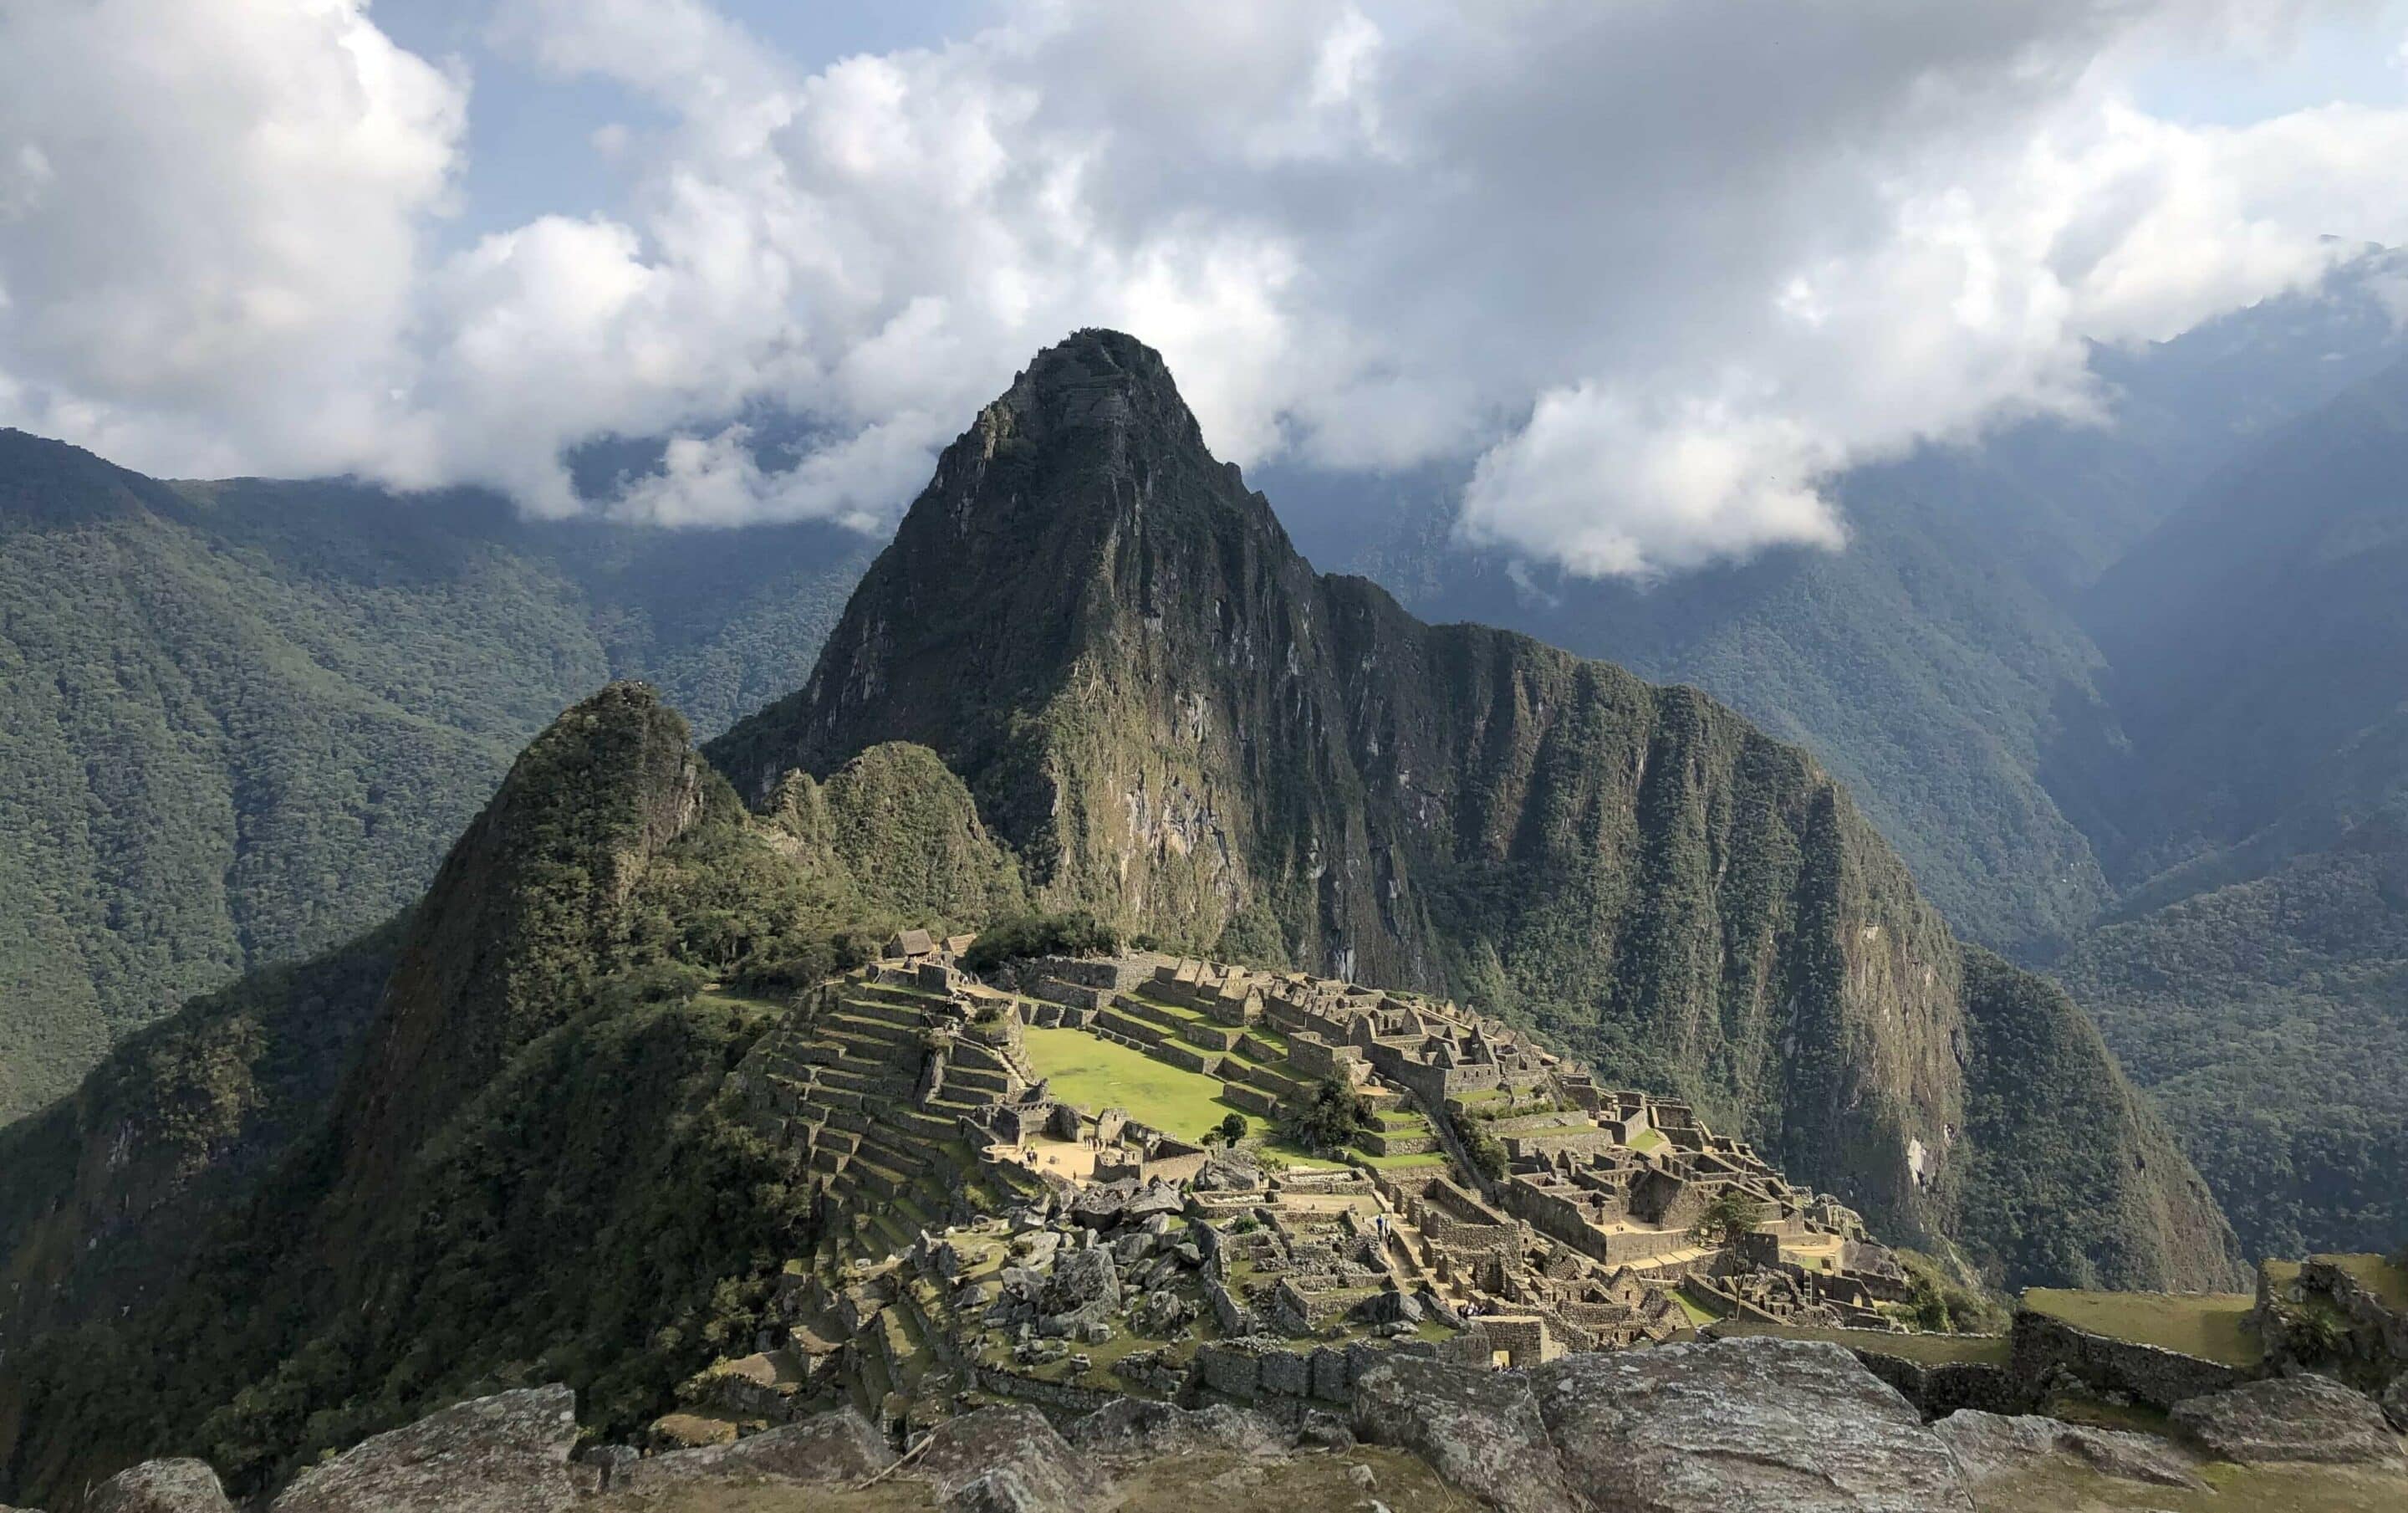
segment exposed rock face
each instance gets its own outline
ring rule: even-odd
[[[2260,1381],[2175,1405],[2172,1419],[2219,1458],[2245,1463],[2289,1462],[2377,1465],[2393,1469],[2403,1467],[2403,1445],[2373,1400],[2327,1377],[2302,1376]]]
[[[2404,1374],[2391,1382],[2381,1396],[2380,1403],[2386,1419],[2393,1430],[2408,1434],[2408,1374]]]
[[[331,1463],[305,1472],[272,1504],[271,1513],[551,1513],[574,1507],[587,1490],[586,1477],[568,1463],[578,1433],[573,1391],[563,1385],[508,1392],[458,1405],[407,1427],[370,1438]]]
[[[1219,954],[1471,998],[1487,1009],[1569,1011],[1567,1041],[1609,1076],[1641,1074],[1764,1147],[1800,1182],[1840,1194],[1886,1234],[1962,1237],[1995,1254],[2011,1280],[2159,1287],[2223,1285],[2239,1275],[2221,1215],[2076,1010],[1969,981],[1964,952],[1829,774],[1705,698],[1482,627],[1422,625],[1369,583],[1315,575],[1258,495],[1212,456],[1157,353],[1114,332],[1084,332],[1044,353],[953,446],[850,603],[809,684],[708,748],[741,792],[766,801],[790,769],[824,774],[882,742],[931,745],[969,784],[986,821],[1016,847],[1040,902],[1082,908]],[[2079,1124],[2114,1147],[2007,1143],[2037,1063],[2080,1092]],[[1985,1229],[2010,1207],[1978,1189],[2011,1177],[2015,1209],[2037,1198],[2065,1211],[2014,1231]],[[2026,1256],[2036,1233],[2070,1237],[2058,1252]]]
[[[1932,1429],[1955,1455],[1967,1478],[1976,1486],[2024,1471],[2035,1459],[2068,1457],[2105,1476],[2162,1486],[2200,1489],[2206,1486],[2194,1470],[2194,1458],[2172,1443],[2149,1435],[2095,1428],[2036,1416],[2006,1416],[1965,1408],[1935,1423]]]
[[[1953,1455],[1907,1403],[1837,1345],[1752,1337],[1628,1352],[1566,1357],[1530,1373],[1530,1390],[1573,1488],[1606,1513],[1964,1513],[1973,1507]]]
[[[1067,1437],[1080,1451],[1115,1468],[1168,1456],[1224,1450],[1257,1455],[1279,1453],[1288,1442],[1276,1424],[1261,1414],[1216,1404],[1198,1410],[1183,1409],[1168,1403],[1138,1398],[1123,1398],[1075,1421]]]
[[[1364,1374],[1355,1383],[1352,1416],[1355,1433],[1370,1442],[1398,1446],[1418,1453],[1447,1481],[1504,1513],[1573,1513],[1581,1505],[1572,1494],[1526,1378],[1516,1372],[1493,1372],[1398,1356]]]
[[[1014,1406],[982,1409],[939,1424],[910,1467],[910,1474],[929,1482],[945,1506],[962,1513],[1069,1513],[1095,1506],[1109,1489],[1109,1481],[1086,1457],[1066,1442],[1035,1407]]]
[[[845,1408],[737,1440],[731,1444],[668,1452],[627,1463],[610,1477],[610,1489],[644,1491],[701,1482],[765,1477],[807,1483],[843,1484],[875,1475],[895,1463],[893,1448],[858,1413]]]
[[[201,1460],[168,1459],[146,1462],[120,1473],[102,1484],[84,1504],[86,1513],[235,1513],[213,1469]]]

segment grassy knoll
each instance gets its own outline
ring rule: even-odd
[[[1038,1074],[1049,1080],[1054,1096],[1091,1111],[1110,1106],[1124,1107],[1137,1120],[1181,1138],[1191,1140],[1218,1126],[1228,1114],[1240,1111],[1219,1098],[1221,1083],[1215,1078],[1157,1060],[1142,1053],[1073,1028],[1029,1028],[1025,1036],[1027,1058]],[[1249,1132],[1260,1132],[1264,1121],[1248,1115]]]
[[[2358,1280],[2382,1302],[2396,1312],[2408,1313],[2408,1273],[2383,1256],[2368,1253],[2318,1255],[2311,1259],[2333,1266]],[[2299,1262],[2269,1261],[2267,1267],[2271,1279],[2278,1286],[2287,1285],[2300,1272]]]
[[[2243,1369],[2257,1365],[2264,1353],[2256,1334],[2245,1326],[2255,1300],[2242,1293],[2184,1294],[2030,1289],[2023,1296],[2024,1306],[2103,1336],[2172,1349]]]

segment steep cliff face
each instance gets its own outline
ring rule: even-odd
[[[1686,1093],[1764,1145],[1800,1179],[1845,1195],[1899,1237],[1956,1238],[1999,1271],[2021,1275],[2028,1243],[1966,1202],[1973,1163],[1966,1077],[1979,1040],[1959,949],[1896,858],[1827,773],[1711,700],[1498,631],[1422,625],[1368,582],[1316,576],[1235,468],[1214,462],[1157,354],[1123,335],[1087,331],[1043,353],[951,449],[839,622],[809,684],[707,748],[741,791],[761,800],[792,770],[825,773],[878,741],[920,742],[963,775],[1047,902],[1084,907],[1200,949],[1457,995],[1542,1028],[1612,1074]],[[2231,1261],[2186,1242],[2119,1189],[2099,1199],[2134,1220],[2132,1236],[2076,1235],[2134,1286],[2223,1281]],[[2153,1129],[2092,1034],[2063,1048],[2095,1062],[2117,1128]],[[2222,1224],[2192,1176],[2166,1189],[2185,1235]],[[2098,1174],[2061,1164],[2030,1175],[2038,1189],[2097,1183]]]

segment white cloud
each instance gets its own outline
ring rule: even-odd
[[[411,364],[408,338],[423,222],[442,208],[455,167],[466,107],[465,86],[392,43],[347,0],[264,5],[227,0],[15,0],[0,12],[0,281],[11,297],[0,323],[0,369],[13,385],[12,418],[159,466],[191,470],[263,464],[300,470],[345,467],[371,458]]]
[[[495,35],[551,71],[609,79],[651,102],[652,125],[612,124],[595,141],[634,187],[616,216],[547,216],[428,266],[417,240],[458,171],[464,85],[385,42],[356,4],[24,0],[0,26],[0,403],[22,422],[99,444],[138,465],[362,469],[406,483],[488,481],[540,512],[576,510],[560,454],[592,436],[681,433],[660,475],[632,482],[614,508],[687,524],[798,514],[878,522],[909,499],[935,451],[1039,346],[1082,324],[1121,325],[1164,350],[1216,450],[1245,462],[1285,451],[1331,467],[1385,468],[1477,455],[1462,525],[1473,536],[1590,573],[1661,573],[1781,544],[1837,546],[1846,534],[1819,484],[1843,468],[2028,413],[2088,409],[2085,343],[2157,338],[2317,276],[2342,238],[2408,240],[2408,205],[2395,192],[2408,113],[2336,105],[2238,128],[2185,126],[2145,115],[2118,88],[2136,58],[2279,41],[2303,14],[2348,14],[2346,0],[2053,0],[1957,7],[1899,0],[1756,8],[1522,0],[1512,4],[1019,0],[977,36],[805,73],[701,0],[509,0]],[[819,442],[796,468],[765,468],[731,418],[765,402],[810,415]]]

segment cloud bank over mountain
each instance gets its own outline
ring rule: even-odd
[[[546,514],[580,510],[562,454],[595,436],[680,434],[660,472],[628,480],[606,508],[686,525],[796,516],[891,522],[943,442],[1031,350],[1080,324],[1121,326],[1164,350],[1221,454],[1374,470],[1475,457],[1460,516],[1468,536],[1586,573],[1652,576],[1784,544],[1840,547],[1847,532],[1822,483],[1845,468],[2034,413],[2100,414],[2086,344],[2158,339],[2315,278],[2362,242],[2408,240],[2395,165],[2408,159],[2408,107],[2341,100],[2232,123],[2153,112],[2143,80],[2169,62],[2281,51],[2309,29],[2360,26],[2378,53],[2398,46],[2396,7],[2298,0],[2036,0],[2014,6],[1852,3],[1163,4],[1011,0],[928,46],[809,66],[703,0],[504,0],[480,27],[487,47],[566,88],[605,86],[628,107],[592,141],[624,187],[621,200],[455,238],[480,104],[474,61],[413,55],[357,0],[21,0],[0,18],[0,421],[75,439],[153,472],[358,472],[406,486],[481,482]],[[809,417],[806,442],[758,446],[746,418],[763,408]]]

